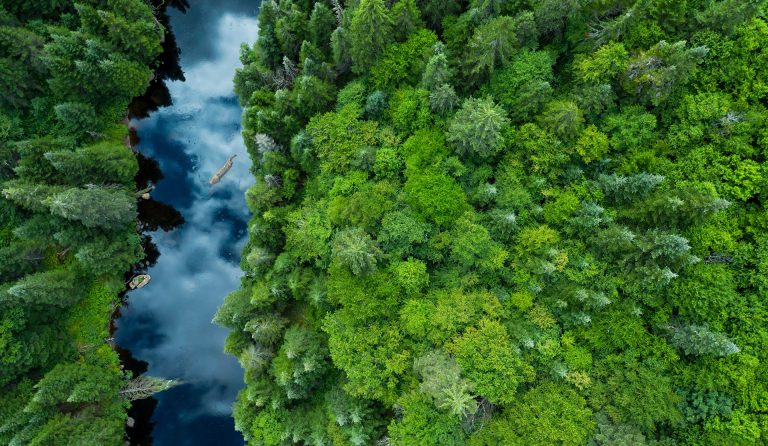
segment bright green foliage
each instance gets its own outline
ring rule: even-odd
[[[432,117],[430,112],[428,92],[422,89],[403,88],[396,91],[393,95],[390,101],[390,107],[388,111],[389,117],[395,130],[402,134],[410,134],[420,129],[428,127],[431,123]]]
[[[355,155],[361,146],[375,145],[375,141],[377,126],[375,122],[364,122],[358,120],[360,110],[352,106],[346,106],[337,113],[329,113],[315,117],[307,127],[307,131],[311,138],[323,169],[333,172],[339,172],[349,167]]]
[[[417,293],[429,284],[429,276],[427,272],[427,268],[424,262],[417,260],[408,260],[394,265],[395,278],[399,285],[409,294]]]
[[[549,381],[526,392],[520,400],[515,403],[506,419],[496,420],[482,429],[472,438],[471,445],[489,445],[503,444],[513,446],[585,445],[595,426],[591,412],[586,406],[586,400],[571,389]]]
[[[455,223],[451,251],[457,264],[469,270],[500,270],[503,266],[508,254],[501,246],[492,240],[486,228],[473,222],[471,214],[465,214]]]
[[[607,154],[609,150],[609,145],[607,136],[597,130],[597,128],[593,126],[588,126],[582,133],[576,143],[575,150],[577,154],[581,157],[584,162],[588,164],[592,162],[602,160]]]
[[[506,330],[499,322],[486,319],[482,319],[477,327],[471,327],[461,336],[453,340],[447,347],[449,352],[455,355],[457,363],[461,366],[468,378],[475,384],[477,393],[493,403],[500,404],[510,404],[514,399],[515,391],[518,385],[533,380],[533,371],[510,346],[511,342]]]
[[[327,255],[328,248],[326,242],[331,235],[331,229],[322,209],[306,209],[308,210],[296,211],[289,216],[289,223],[284,229],[286,236],[286,242],[288,249],[296,254],[299,260],[307,262],[320,260]]]
[[[585,83],[603,83],[610,82],[625,71],[629,62],[629,55],[626,49],[622,43],[614,42],[602,46],[594,52],[590,54],[581,53],[577,55],[577,58],[574,64],[574,71],[579,80]]]
[[[459,185],[449,177],[433,170],[428,170],[421,173],[414,173],[410,175],[404,187],[408,203],[429,221],[433,222],[439,226],[444,226],[458,218],[467,208],[466,199]]]
[[[258,183],[246,195],[253,217],[243,257],[243,287],[228,297],[215,319],[232,331],[224,349],[240,359],[247,384],[234,408],[236,424],[251,444],[550,445],[762,445],[768,440],[764,401],[768,400],[765,291],[768,287],[768,224],[763,201],[768,190],[764,167],[768,138],[768,27],[764,2],[639,0],[621,1],[349,1],[263,3],[259,44],[244,53],[244,68],[236,81],[245,110],[243,127]],[[28,159],[15,168],[35,180],[5,182],[8,199],[41,213],[46,199],[72,186],[45,158],[45,153],[77,151],[80,145],[59,141],[56,150],[37,143],[19,145]],[[73,223],[66,231],[32,218],[15,232],[32,246],[44,235],[74,241],[84,229]],[[264,81],[285,72],[284,58],[298,63],[297,82],[276,84]],[[27,368],[36,367],[14,337],[5,348]],[[24,314],[10,314],[5,323],[13,334],[27,323]],[[267,186],[266,177],[291,178],[291,188]],[[51,188],[29,188],[42,181]]]
[[[387,214],[383,218],[381,224],[381,229],[378,237],[378,241],[380,245],[386,252],[390,252],[394,256],[402,258],[413,254],[420,244],[425,243],[428,239],[427,235],[430,229],[430,226],[418,220],[416,216],[410,213],[399,211]]]
[[[397,395],[395,391],[400,376],[410,368],[411,360],[410,353],[403,347],[404,337],[389,324],[377,323],[373,325],[351,325],[352,314],[339,313],[326,320],[323,328],[329,335],[329,350],[334,363],[345,372],[348,381],[343,388],[352,395],[392,403]],[[348,343],[349,338],[360,339],[357,343]]]
[[[413,34],[403,43],[389,46],[381,58],[370,70],[373,82],[377,87],[393,89],[397,86],[405,84],[415,84],[423,73],[433,47],[437,41],[437,37],[431,31],[423,29]]]
[[[417,393],[412,393],[404,396],[399,402],[403,412],[402,418],[391,423],[388,428],[389,436],[396,442],[405,446],[459,446],[465,444],[464,435],[455,416],[436,410],[427,396]]]
[[[491,78],[487,91],[496,99],[514,121],[524,121],[529,117],[538,113],[551,96],[553,91],[552,86],[553,77],[552,68],[553,62],[551,54],[541,51],[522,51],[510,61],[510,65],[500,71],[495,72]]]

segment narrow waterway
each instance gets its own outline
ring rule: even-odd
[[[189,0],[188,10],[169,9],[170,24],[181,52],[180,63],[186,80],[168,82],[172,105],[159,109],[146,118],[131,120],[139,138],[138,150],[158,163],[163,176],[152,193],[153,199],[174,207],[184,218],[183,224],[169,231],[159,229],[150,234],[160,256],[147,271],[153,278],[147,287],[130,292],[116,324],[115,342],[137,360],[147,362],[147,375],[178,379],[185,384],[155,396],[158,404],[139,404],[133,410],[146,410],[145,416],[151,419],[153,441],[145,440],[140,443],[160,446],[241,445],[243,441],[231,418],[231,405],[242,384],[242,372],[235,358],[222,352],[227,331],[212,324],[211,319],[226,294],[239,286],[239,255],[245,240],[248,215],[243,195],[253,180],[249,172],[249,160],[240,135],[241,110],[232,92],[232,79],[239,62],[240,43],[255,41],[259,0]],[[231,155],[237,155],[233,168],[214,188],[207,186],[208,179]]]

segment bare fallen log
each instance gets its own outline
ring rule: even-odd
[[[238,155],[232,155],[227,161],[211,178],[209,181],[209,185],[212,186],[218,183],[226,173],[230,170],[233,165],[233,160]]]

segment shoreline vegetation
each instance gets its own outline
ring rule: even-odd
[[[246,385],[234,406],[236,427],[252,445],[592,445],[756,445],[768,443],[768,334],[766,306],[768,221],[762,201],[768,192],[765,158],[768,150],[768,26],[765,1],[707,0],[567,1],[421,0],[272,0],[261,3],[258,41],[244,44],[234,87],[243,108],[243,134],[257,182],[245,195],[253,216],[242,260],[242,287],[228,296],[213,321],[231,330],[224,349],[241,360]]]
[[[166,388],[173,383],[148,377],[135,378],[123,368],[111,340],[111,320],[120,305],[120,296],[125,290],[125,274],[144,258],[137,222],[136,176],[138,172],[137,154],[132,151],[126,113],[133,100],[159,81],[155,75],[166,32],[147,3],[140,0],[88,0],[77,2],[10,1],[0,8],[0,185],[0,406],[0,444],[25,446],[38,445],[124,445],[129,400]],[[146,103],[138,111],[152,109]]]

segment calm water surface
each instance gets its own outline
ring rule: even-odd
[[[231,418],[231,405],[242,384],[242,371],[235,358],[222,353],[227,331],[210,323],[225,294],[239,286],[239,253],[245,242],[248,215],[243,195],[252,182],[247,154],[241,140],[240,129],[241,110],[232,92],[232,78],[239,63],[239,43],[255,41],[259,1],[220,1],[191,0],[188,11],[169,10],[170,23],[181,51],[181,64],[186,81],[168,83],[173,105],[152,113],[148,118],[132,121],[140,139],[138,150],[157,161],[164,176],[151,195],[155,200],[171,205],[183,215],[185,223],[170,232],[160,230],[150,234],[161,255],[148,272],[153,278],[147,287],[131,292],[117,322],[116,340],[119,346],[130,351],[134,358],[148,362],[148,375],[179,379],[186,384],[156,395],[158,403],[152,415],[154,446],[241,445],[243,441]],[[209,188],[207,180],[230,156],[237,154],[234,167],[216,187]]]

